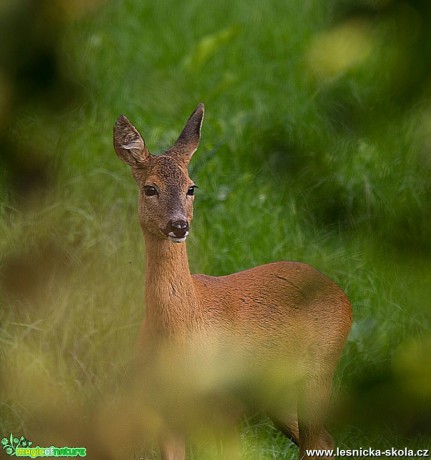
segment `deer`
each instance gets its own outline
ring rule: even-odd
[[[149,152],[142,136],[124,115],[119,116],[114,125],[114,149],[119,158],[129,166],[139,189],[138,216],[144,239],[146,257],[145,280],[145,311],[139,341],[147,389],[152,386],[151,398],[161,415],[159,435],[160,452],[162,460],[184,460],[186,455],[186,416],[195,417],[197,412],[205,418],[203,424],[209,424],[220,408],[230,415],[219,420],[229,428],[248,410],[262,410],[273,420],[276,427],[298,446],[300,459],[318,458],[311,451],[315,449],[334,449],[333,438],[325,427],[335,371],[351,327],[352,311],[350,302],[340,287],[319,271],[302,262],[277,261],[223,276],[191,274],[185,246],[193,216],[193,206],[196,184],[189,176],[188,166],[199,145],[205,106],[201,102],[191,115],[173,146],[161,154],[154,155]],[[208,411],[199,411],[206,403]]]

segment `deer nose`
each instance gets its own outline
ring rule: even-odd
[[[189,229],[189,223],[185,220],[174,220],[176,221],[170,220],[172,221],[169,221],[166,228],[165,233],[169,237],[175,240],[184,240],[187,235],[188,235]]]

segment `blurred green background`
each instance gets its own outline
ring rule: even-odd
[[[354,305],[354,325],[337,374],[330,428],[341,448],[431,448],[431,3],[427,0],[332,0],[205,1],[3,0],[0,10],[0,437],[16,432],[42,445],[86,445],[93,449],[91,458],[156,458],[152,450],[143,457],[139,447],[140,431],[121,393],[143,314],[144,249],[136,212],[136,188],[128,170],[117,159],[112,147],[112,124],[122,112],[139,128],[153,154],[168,148],[199,101],[207,105],[201,146],[191,165],[191,175],[199,186],[188,248],[192,271],[219,275],[275,260],[300,260],[309,263],[340,283]],[[296,458],[297,450],[262,417],[244,420],[240,431],[243,459]],[[201,446],[193,446],[189,458],[212,458],[213,453]]]

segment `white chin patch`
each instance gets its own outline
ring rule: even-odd
[[[176,237],[172,231],[168,236],[169,240],[175,243],[180,243],[185,241],[188,235],[188,232],[186,233],[184,237],[180,238]]]

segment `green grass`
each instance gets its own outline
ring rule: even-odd
[[[141,130],[152,153],[164,151],[177,136],[189,114],[200,100],[207,104],[202,141],[191,166],[191,175],[199,186],[188,247],[192,271],[220,275],[278,259],[302,260],[318,268],[343,286],[354,306],[354,326],[336,376],[333,414],[330,422],[337,444],[345,448],[429,448],[431,401],[430,366],[431,294],[431,178],[429,88],[425,63],[409,76],[403,71],[406,57],[414,51],[418,63],[426,62],[429,50],[421,44],[431,19],[422,15],[423,27],[413,37],[410,28],[422,10],[393,1],[368,15],[352,14],[348,2],[259,1],[203,2],[199,0],[144,2],[128,0],[108,2],[94,14],[68,23],[63,36],[63,71],[79,84],[83,95],[73,111],[55,117],[35,108],[21,114],[14,128],[23,131],[22,147],[33,143],[45,151],[56,183],[48,194],[26,208],[6,197],[0,205],[0,361],[0,435],[19,433],[42,445],[80,440],[90,446],[105,444],[115,458],[139,458],[139,454],[121,457],[122,447],[136,438],[124,428],[134,411],[122,392],[143,315],[144,248],[136,214],[136,188],[127,168],[119,162],[112,148],[112,126],[117,114],[124,113]],[[296,449],[263,417],[244,420],[241,429],[241,457],[260,459],[296,458]],[[353,65],[336,59],[339,43],[356,43],[340,55],[357,56]],[[214,458],[211,449],[196,445],[189,453],[192,458]]]

